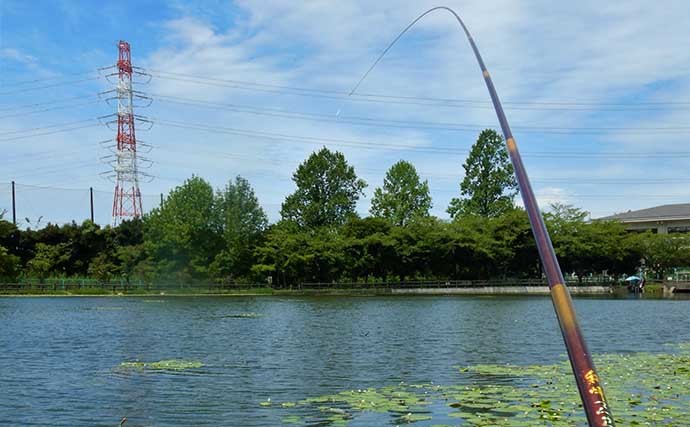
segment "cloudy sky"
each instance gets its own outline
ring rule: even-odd
[[[137,76],[135,86],[154,100],[148,108],[142,99],[136,112],[154,122],[150,131],[141,126],[136,136],[153,147],[149,153],[151,182],[141,182],[145,208],[154,208],[162,194],[196,173],[219,187],[237,174],[249,179],[271,220],[278,220],[281,201],[295,189],[290,177],[296,166],[321,145],[343,152],[369,186],[357,209],[366,214],[374,188],[381,185],[386,170],[400,158],[413,162],[432,190],[434,214],[445,219],[448,201],[458,193],[466,154],[482,128],[498,126],[484,83],[466,40],[451,15],[439,12],[426,17],[399,42],[351,97],[346,95],[386,45],[416,16],[437,3],[386,1],[153,1],[24,1],[1,0],[0,11],[0,211],[10,208],[10,181],[17,181],[17,217],[29,225],[88,217],[88,187],[94,187],[97,222],[109,223],[113,184],[100,175],[110,167],[101,161],[115,133],[96,119],[115,111],[97,94],[113,87],[98,69],[115,63],[120,38],[131,43],[133,63],[152,77]],[[593,217],[663,204],[690,202],[690,49],[690,9],[685,1],[568,2],[497,0],[489,1],[448,1],[463,16],[482,53],[499,92],[541,205],[559,201],[587,209]]]

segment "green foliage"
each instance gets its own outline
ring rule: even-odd
[[[0,215],[0,281],[13,281],[18,277],[21,261],[21,259],[11,250],[15,248],[18,235],[18,231],[12,223],[2,219],[2,215]]]
[[[416,218],[428,217],[432,202],[427,181],[421,182],[414,166],[408,162],[400,160],[389,169],[384,180],[383,187],[375,190],[370,213],[374,216],[388,219],[395,225],[402,226],[407,224]]]
[[[313,228],[342,225],[350,217],[356,215],[355,210],[356,204],[366,185],[365,181],[357,178],[354,168],[348,164],[343,154],[339,152],[333,152],[324,147],[320,151],[313,153],[305,162],[301,164],[293,175],[293,180],[297,187],[296,191],[285,199],[281,209],[281,215],[284,220],[292,221],[304,228]]]
[[[302,254],[306,245],[307,233],[299,228],[294,222],[282,221],[269,227],[265,237],[264,243],[255,250],[256,263],[251,270],[259,277],[270,277],[271,283],[275,286],[286,286],[297,283],[304,276],[300,274],[304,265],[311,257]]]
[[[368,280],[372,279],[381,281],[386,279],[392,271],[394,263],[397,261],[395,243],[390,234],[392,227],[389,221],[381,218],[368,217],[370,218],[352,218],[341,228],[341,234],[345,244],[344,250],[346,259],[345,273],[349,281]]]
[[[122,279],[128,284],[134,276],[138,276],[144,279],[145,274],[136,274],[142,272],[137,268],[141,268],[143,263],[147,263],[147,255],[143,244],[137,245],[118,246],[115,253],[115,259],[118,261],[119,265],[117,272]]]
[[[201,178],[194,176],[172,190],[162,205],[151,212],[145,220],[144,240],[147,248],[157,263],[157,269],[162,276],[181,281],[191,281],[207,279],[209,275],[209,267],[217,254],[223,247],[222,227],[214,205],[214,192],[212,186]]]
[[[216,277],[232,279],[239,277],[246,277],[250,272],[254,261],[253,254],[254,249],[261,240],[262,234],[268,225],[268,220],[255,194],[248,181],[238,175],[234,182],[230,181],[223,191],[217,191],[215,207],[216,214],[219,219],[225,246],[216,256],[211,267]]]
[[[0,217],[0,244],[7,248],[15,246],[18,235],[18,231],[15,225],[11,222],[4,220]]]
[[[111,261],[111,257],[106,253],[102,253],[97,256],[93,258],[89,266],[88,271],[89,275],[97,279],[103,283],[108,283],[113,276],[117,273],[117,268]]]
[[[52,245],[44,243],[38,243],[36,246],[36,252],[34,258],[27,263],[27,267],[30,273],[41,280],[47,278],[51,273],[59,275],[64,264],[69,260],[70,254],[67,243],[63,243]]]
[[[499,216],[513,208],[513,200],[517,192],[517,183],[514,176],[514,171],[501,137],[496,131],[486,128],[479,136],[463,166],[465,172],[465,176],[460,186],[462,199],[456,198],[452,199],[447,211],[453,218],[458,216],[475,215],[487,217],[494,217]]]
[[[301,282],[375,282],[404,280],[540,278],[538,256],[525,211],[513,207],[508,185],[492,203],[490,211],[476,211],[468,198],[451,223],[427,215],[430,204],[427,182],[421,182],[412,165],[401,160],[390,169],[382,187],[375,191],[371,217],[359,218],[353,210],[364,186],[342,154],[324,149],[311,155],[294,173],[297,191],[286,199],[282,212],[284,219],[270,226],[250,183],[239,175],[218,192],[202,178],[194,176],[171,191],[164,203],[143,218],[123,222],[116,227],[101,227],[89,221],[61,225],[49,224],[39,230],[21,230],[0,218],[0,280],[46,279],[50,277],[90,277],[102,282],[168,282],[191,284],[198,282],[267,282],[276,287],[296,286]],[[588,221],[586,212],[571,206],[556,205],[544,216],[564,273],[580,277],[605,272],[614,275],[634,273],[643,259],[651,276],[663,278],[675,267],[690,265],[690,237],[675,235],[633,234],[618,222]],[[473,150],[477,159],[468,163],[468,177],[476,164],[492,169],[502,157],[495,149],[487,158],[479,158],[483,151]],[[494,146],[501,138],[485,130],[476,146]]]
[[[658,279],[663,279],[672,272],[673,267],[685,266],[690,265],[690,237],[676,235],[644,233],[646,234],[639,235],[637,240],[641,250],[641,257],[644,259],[646,268],[653,274],[649,275]]]
[[[530,223],[525,211],[521,209],[513,209],[500,216],[489,220],[490,233],[493,237],[493,246],[491,251],[492,263],[494,269],[492,275],[497,275],[503,278],[514,277],[531,278],[540,277],[539,256],[533,236]]]
[[[20,260],[17,256],[12,254],[4,247],[0,245],[0,282],[4,281],[9,282],[16,280],[19,272],[19,268]]]
[[[606,269],[611,273],[617,274],[634,271],[640,257],[638,241],[625,231],[624,225],[617,222],[601,221],[586,222],[588,213],[570,205],[554,204],[545,216],[545,220],[552,236],[552,242],[563,271],[575,273],[580,278],[589,273],[596,273]]]

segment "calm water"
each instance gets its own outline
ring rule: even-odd
[[[126,427],[180,425],[280,426],[280,413],[260,407],[258,403],[270,397],[274,401],[294,400],[352,389],[386,386],[397,382],[455,384],[461,381],[457,366],[479,363],[554,363],[566,358],[550,300],[539,297],[391,297],[370,298],[344,297],[296,298],[263,297],[133,298],[0,298],[0,417],[5,425],[115,426],[123,415],[129,418]],[[597,352],[663,351],[662,344],[690,342],[690,300],[575,299],[575,304],[589,347]],[[125,360],[157,361],[168,359],[199,360],[206,366],[192,372],[156,372],[124,371],[116,368]],[[258,318],[229,317],[244,313],[258,313]]]

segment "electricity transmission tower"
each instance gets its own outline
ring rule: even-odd
[[[151,99],[140,92],[133,90],[133,75],[151,76],[132,66],[131,59],[131,51],[129,43],[121,40],[118,44],[118,60],[116,65],[108,68],[116,67],[117,71],[106,76],[106,78],[117,76],[115,89],[103,93],[114,93],[106,102],[117,101],[117,108],[116,119],[106,123],[109,127],[116,124],[117,131],[115,149],[111,150],[112,154],[101,158],[114,168],[103,175],[115,182],[112,210],[113,225],[117,225],[122,219],[141,217],[143,213],[140,188],[140,181],[154,178],[150,175],[142,172],[141,169],[151,167],[151,161],[139,156],[139,152],[142,147],[150,151],[151,146],[136,141],[135,123],[139,122],[151,126],[152,122],[146,119],[134,114],[134,99],[149,101],[147,106],[151,104]]]

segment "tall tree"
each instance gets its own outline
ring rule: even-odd
[[[465,176],[460,186],[462,199],[456,198],[452,199],[447,211],[453,218],[459,215],[477,215],[487,217],[497,217],[513,208],[513,200],[517,192],[517,183],[514,176],[514,171],[501,137],[496,131],[486,128],[479,136],[463,166],[465,172]]]
[[[370,212],[373,216],[388,219],[395,225],[404,226],[415,218],[428,217],[432,202],[427,181],[421,182],[416,170],[412,164],[406,161],[400,160],[388,170],[382,187],[375,190]]]
[[[175,277],[179,280],[204,279],[208,277],[208,267],[223,245],[221,230],[214,206],[214,191],[211,185],[200,177],[193,176],[182,185],[172,190],[162,205],[151,212],[145,220],[145,243],[151,254],[158,262],[159,271],[164,275]]]
[[[342,225],[350,216],[355,215],[356,204],[366,185],[365,181],[357,178],[354,168],[348,164],[343,154],[339,152],[333,152],[324,147],[319,151],[311,154],[309,158],[301,164],[293,175],[293,180],[297,187],[296,191],[285,199],[281,209],[281,215],[283,219],[294,222],[305,228],[314,228],[323,226]]]
[[[237,176],[234,181],[230,181],[223,190],[217,192],[215,203],[226,247],[217,255],[213,265],[215,274],[226,278],[231,277],[245,276],[250,271],[253,260],[253,251],[256,246],[261,235],[268,225],[268,220],[249,182],[241,176]]]

